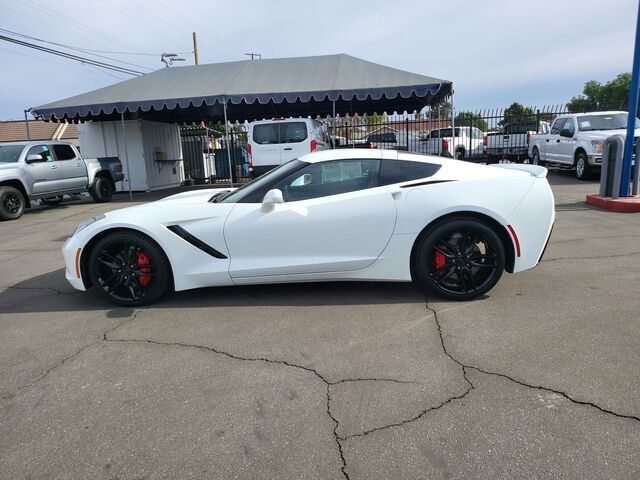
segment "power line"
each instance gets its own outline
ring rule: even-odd
[[[0,35],[0,40],[2,40],[45,52],[66,58],[78,61],[85,64],[92,65],[111,70],[136,76],[143,75],[143,72],[138,71],[116,65],[109,64],[88,58],[53,49],[2,35]]]
[[[17,36],[30,39],[36,41],[49,44],[54,45],[76,51],[87,53],[91,52],[90,50],[46,40],[24,34],[1,28],[0,27],[0,31],[11,34]],[[150,70],[154,70],[150,68],[145,66],[124,61],[102,55],[92,53],[94,56],[106,59],[120,63]]]

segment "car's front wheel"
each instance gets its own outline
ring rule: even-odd
[[[424,287],[442,297],[455,300],[470,300],[486,293],[497,283],[503,273],[505,262],[504,248],[501,241],[493,230],[489,226],[477,219],[469,217],[450,218],[438,224],[420,239],[415,258],[415,269]]]
[[[171,270],[169,262],[162,249],[146,235],[131,231],[121,231],[108,234],[97,242],[91,251],[88,260],[88,273],[91,282],[98,293],[114,303],[125,306],[137,306],[152,303],[168,291],[171,283]]]
[[[582,180],[586,180],[590,179],[591,175],[591,171],[588,162],[588,158],[585,152],[580,152],[577,156],[575,162],[575,175],[577,179]]]

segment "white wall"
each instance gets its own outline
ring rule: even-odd
[[[124,147],[122,123],[118,121],[112,122],[90,122],[77,125],[81,151],[86,158],[109,156],[118,156],[122,162],[125,180],[116,184],[118,191],[128,190],[130,181],[132,190],[137,191],[155,190],[180,185],[184,179],[181,144],[178,125],[138,120],[125,121],[126,153]],[[162,158],[173,161],[155,161]]]

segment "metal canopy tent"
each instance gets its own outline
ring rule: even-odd
[[[125,119],[143,119],[168,122],[188,122],[204,120],[224,120],[224,106],[227,105],[227,117],[231,122],[283,116],[311,116],[334,114],[356,113],[411,112],[439,102],[451,94],[452,82],[408,72],[377,64],[343,54],[333,55],[234,62],[166,68],[110,86],[34,108],[33,114],[52,121],[119,120],[122,113]]]
[[[224,121],[227,126],[227,150],[229,145],[228,136],[228,121],[241,121],[274,117],[331,115],[352,113],[412,112],[440,102],[452,93],[452,82],[404,71],[370,62],[344,54],[321,56],[244,61],[166,68],[110,86],[34,108],[31,114],[49,121],[108,121],[121,120],[124,132],[124,119],[138,119],[174,123],[208,121]],[[124,158],[129,168],[128,158]]]

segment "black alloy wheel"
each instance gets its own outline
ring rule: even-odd
[[[96,243],[90,254],[88,262],[90,279],[97,292],[114,303],[125,306],[136,306],[148,304],[156,300],[167,291],[171,282],[171,272],[169,263],[164,253],[159,246],[145,235],[137,232],[127,231],[122,231],[108,234]]]
[[[504,248],[501,241],[491,227],[474,218],[468,217],[452,218],[437,225],[422,239],[417,252],[416,265],[420,279],[426,288],[442,297],[455,300],[470,300],[486,293],[498,282],[504,270],[505,258]]]
[[[14,220],[21,217],[25,208],[25,199],[21,192],[16,188],[9,186],[0,187],[0,220]]]

